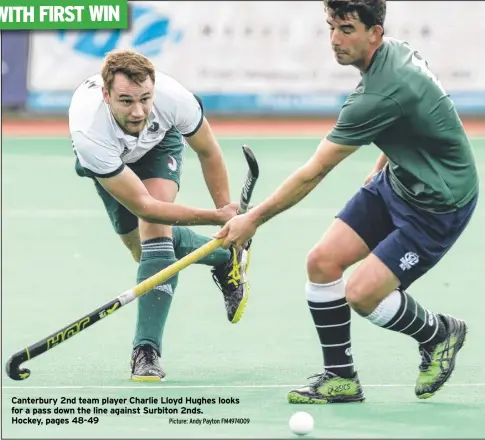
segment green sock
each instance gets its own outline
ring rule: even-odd
[[[172,228],[173,240],[176,258],[179,259],[185,256],[199,248],[210,241],[210,238],[199,234],[186,227],[174,226]],[[197,264],[202,264],[212,266],[217,266],[228,261],[231,256],[230,250],[228,249],[219,248],[207,256],[199,260]]]
[[[161,354],[163,332],[171,304],[173,295],[177,286],[178,278],[178,274],[169,280],[143,295],[138,300],[138,312],[135,335],[133,343],[133,347],[143,344],[150,344]],[[145,241],[141,243],[142,251],[137,277],[137,284],[172,264],[176,261],[174,253],[172,239],[165,237]]]

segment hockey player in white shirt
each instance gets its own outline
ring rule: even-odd
[[[204,115],[200,100],[173,78],[156,70],[150,60],[133,50],[116,50],[107,54],[100,74],[94,75],[84,81],[74,93],[69,110],[69,127],[76,159],[76,171],[78,175],[92,179],[95,187],[104,204],[114,229],[138,263],[137,283],[144,280],[211,240],[185,227],[191,225],[223,225],[236,214],[238,203],[231,203],[227,171],[220,148]],[[165,373],[158,362],[162,351],[162,334],[178,279],[177,275],[138,299],[138,311],[131,363],[131,378],[136,381],[159,381],[164,379]],[[236,323],[240,319],[246,304],[248,287],[246,275],[249,249],[220,248],[198,263],[212,266],[213,279],[222,291],[229,322]],[[217,209],[201,209],[174,204],[179,187],[184,151],[184,139],[198,155],[206,184]]]

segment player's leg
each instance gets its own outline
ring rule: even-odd
[[[139,262],[137,277],[137,283],[161,270],[176,261],[171,236],[171,226],[143,223],[139,226],[139,219],[109,194],[98,182],[94,180],[96,190],[103,202],[115,231],[131,252],[135,260]],[[165,374],[159,363],[158,358],[161,354],[161,344],[163,332],[178,278],[176,276],[139,298],[137,302],[138,314],[131,361],[132,379],[138,381],[159,381],[164,378]],[[149,165],[151,160],[149,152],[145,160],[129,165],[142,179],[146,177],[145,184],[154,197],[173,203],[179,186],[174,181],[167,179],[148,179],[152,176]],[[79,175],[85,177],[93,177],[88,170],[82,168],[76,160],[76,170]]]
[[[157,381],[164,378],[165,374],[158,361],[162,354],[162,344],[163,334],[178,280],[178,274],[138,299],[137,317],[132,356],[132,379],[136,381]],[[170,226],[146,222],[139,219],[139,233],[141,245],[141,256],[136,281],[139,283],[172,264],[176,261]],[[148,191],[154,198],[166,202],[173,203],[178,191],[178,184],[172,180],[157,178],[150,178],[143,181]]]
[[[90,170],[82,167],[77,157],[75,163],[75,172],[81,177],[88,177],[94,182],[95,188],[105,207],[115,232],[119,235],[122,242],[129,250],[136,262],[140,260],[141,251],[138,227],[138,221],[137,217],[127,210],[124,206],[119,203],[96,181],[95,176]]]
[[[165,374],[158,361],[161,351],[161,343],[163,331],[170,306],[173,292],[177,281],[177,276],[139,298],[137,302],[138,312],[136,329],[131,360],[132,379],[138,381],[158,381],[164,378]],[[164,226],[154,231],[138,226],[138,218],[129,211],[108,193],[100,184],[95,181],[95,187],[105,206],[115,231],[131,252],[138,264],[137,283],[173,263],[175,259],[170,237],[171,233],[170,227]],[[158,191],[160,197],[170,201],[174,199],[173,189],[169,186],[174,182],[167,181],[153,186],[155,192],[158,185],[162,186],[164,191]],[[154,238],[156,244],[152,245],[148,238]],[[143,241],[140,245],[140,234]]]
[[[122,242],[129,250],[135,262],[139,263],[141,255],[141,249],[139,232],[138,227],[138,221],[137,217],[115,199],[96,181],[94,181],[97,192],[104,204],[114,229],[119,236]]]
[[[422,262],[421,270],[426,271],[432,266],[425,256],[425,251],[413,248],[399,230],[393,233],[374,250],[379,257],[373,254],[366,258],[350,277],[347,287],[347,300],[355,311],[377,326],[411,336],[418,342],[422,359],[416,390],[417,397],[431,397],[450,375],[454,366],[455,358],[464,341],[466,333],[466,325],[463,321],[433,313],[425,308],[404,290],[406,286],[395,276],[397,259],[402,258],[404,267],[410,268]],[[419,267],[414,268],[419,277],[423,272],[418,273]],[[402,244],[406,245],[404,250]]]
[[[125,234],[120,235],[120,238],[125,246],[129,249],[132,255],[134,260],[139,263],[141,256],[141,247],[139,231],[137,226],[137,228],[130,232]]]
[[[345,297],[346,284],[343,278],[344,271],[350,266],[366,257],[376,244],[392,230],[392,224],[383,202],[374,188],[375,184],[371,183],[359,191],[347,204],[321,240],[310,252],[307,259],[308,280],[306,287],[306,294],[309,308],[316,328],[324,358],[324,373],[316,376],[315,380],[310,385],[290,392],[288,396],[289,403],[316,403],[362,401],[364,397],[354,366],[351,350],[350,331],[351,312]]]
[[[134,342],[132,377],[136,380],[146,381],[153,377],[156,381],[157,371],[161,371],[162,378],[164,374],[157,362],[163,351],[162,344],[163,334],[178,280],[178,275],[169,280],[138,299],[138,315]],[[144,183],[151,195],[158,200],[173,203],[179,190],[184,150],[184,145],[180,134],[172,128],[167,133],[162,142],[149,151],[139,160],[129,166]],[[139,221],[139,231],[142,253],[136,282],[140,282],[175,262],[177,258],[176,245],[174,238],[173,230],[171,226]],[[138,349],[138,347],[146,347],[148,351]]]
[[[250,250],[249,246],[244,249],[238,249],[231,247],[228,249],[219,248],[214,252],[198,261],[198,264],[204,264],[212,267],[212,276],[215,283],[222,292],[228,320],[233,323],[237,323],[241,317],[247,302],[249,286],[247,275],[250,259]],[[207,243],[212,239],[199,233],[188,227],[173,226],[173,235],[176,257],[180,259]]]
[[[378,326],[411,336],[418,342],[422,361],[416,387],[416,395],[421,398],[431,397],[446,381],[453,371],[456,357],[465,339],[467,328],[464,322],[449,316],[433,313],[426,309],[405,291],[411,284],[434,266],[451,247],[466,226],[474,209],[475,201],[455,212],[443,214],[434,214],[414,208],[404,202],[392,192],[385,196],[397,229],[378,245],[353,273],[347,285],[346,292],[347,300],[354,310]]]
[[[250,249],[238,249],[232,248],[226,249],[220,248],[197,262],[212,267],[212,277],[222,292],[228,320],[233,323],[238,322],[242,315],[247,302],[249,286],[246,275],[249,264]],[[150,156],[151,168],[158,176],[175,180],[180,187],[180,180],[183,163],[185,146],[183,138],[177,130],[170,129],[161,144],[148,153]],[[201,234],[190,228],[174,226],[172,230],[174,250],[177,259],[182,258],[209,242],[211,238]]]

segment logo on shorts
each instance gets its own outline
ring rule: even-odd
[[[350,347],[348,347],[347,349],[346,347],[345,354],[348,356],[352,356],[352,352]]]
[[[177,169],[178,165],[176,159],[175,160],[172,156],[168,156],[168,167],[171,171],[175,172]]]
[[[400,259],[401,263],[399,267],[404,271],[409,270],[419,262],[419,257],[416,253],[412,252],[408,252]]]
[[[432,314],[428,312],[428,324],[429,326],[433,326],[434,324],[434,318]]]

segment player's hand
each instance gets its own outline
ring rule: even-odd
[[[248,214],[242,214],[233,218],[228,222],[224,226],[218,233],[213,236],[216,238],[223,238],[224,240],[221,246],[224,248],[228,248],[233,244],[237,249],[242,247],[255,235],[258,226]]]
[[[236,216],[238,211],[239,205],[240,204],[236,202],[232,202],[217,210],[218,216],[218,223],[219,225],[223,225],[229,221],[231,219]]]

